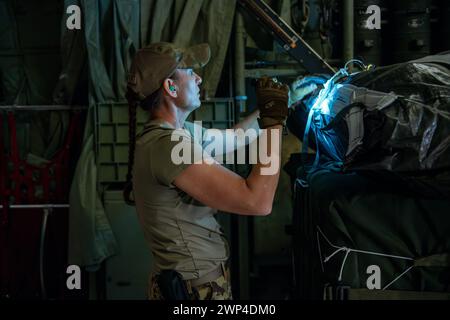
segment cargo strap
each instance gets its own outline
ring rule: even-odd
[[[7,163],[6,159],[7,155],[5,150],[3,138],[3,117],[0,112],[0,203],[3,207],[3,210],[0,211],[0,226],[6,226],[8,223],[8,214],[7,210],[8,206],[8,199],[9,195],[7,192],[6,184],[7,168]]]
[[[303,136],[302,153],[304,154],[308,153],[309,135],[310,130],[315,135],[316,149],[316,155],[311,171],[318,166],[320,157],[319,150],[319,134],[321,130],[330,130],[332,122],[327,124],[323,123],[322,114],[324,114],[332,117],[336,117],[346,110],[345,121],[349,130],[349,136],[348,147],[346,156],[348,156],[360,146],[364,137],[364,123],[363,119],[364,113],[364,108],[370,111],[377,110],[382,110],[389,106],[400,97],[393,93],[379,92],[362,87],[358,87],[351,84],[336,83],[343,77],[349,75],[345,69],[342,69],[327,81],[309,110],[304,132]]]
[[[0,185],[3,197],[2,202],[11,202],[7,199],[13,196],[12,202],[15,204],[24,204],[47,203],[53,201],[62,201],[68,195],[69,181],[68,183],[69,176],[68,167],[70,154],[69,149],[76,132],[77,127],[79,127],[79,114],[77,113],[72,117],[65,140],[64,145],[50,161],[42,166],[37,166],[30,164],[25,159],[20,159],[17,138],[16,122],[13,112],[8,112],[7,117],[8,130],[10,143],[10,155],[5,157],[1,164],[0,173]],[[38,185],[42,194],[36,195]],[[2,128],[2,123],[0,123],[0,131]]]

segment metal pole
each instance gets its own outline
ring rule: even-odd
[[[72,106],[68,105],[0,105],[0,110],[13,111],[61,111],[82,110],[86,110],[88,106],[82,106],[76,105]]]
[[[47,226],[49,217],[52,213],[54,208],[69,208],[69,204],[36,204],[32,205],[11,205],[7,207],[10,209],[43,209],[43,216],[42,220],[40,236],[39,255],[39,270],[41,293],[42,299],[47,300],[47,293],[45,283],[44,269],[45,247],[45,239],[47,231]],[[0,209],[3,209],[3,205],[0,205]]]
[[[44,210],[43,219],[41,227],[40,244],[39,261],[40,277],[41,291],[42,297],[45,301],[47,298],[47,294],[45,285],[44,272],[44,260],[45,240],[47,225],[48,219],[52,209],[46,208]]]
[[[354,53],[354,0],[344,0],[343,5],[343,59],[342,64],[344,64],[351,59],[353,59]]]
[[[65,208],[69,208],[69,204],[34,204],[30,205],[10,205],[6,207],[9,209],[46,209]],[[0,205],[0,209],[3,209],[3,205]]]
[[[241,13],[237,11],[235,19],[235,70],[234,75],[235,91],[235,95],[236,105],[238,106],[241,113],[246,112],[246,104],[245,102],[247,98],[245,91],[245,31],[243,19]]]
[[[235,89],[236,113],[244,113],[247,111],[246,106],[246,102],[247,98],[245,90],[245,31],[243,18],[240,12],[236,10],[235,23],[235,68],[234,77]],[[239,299],[249,299],[249,263],[248,230],[249,224],[248,217],[242,216],[238,216],[237,231],[238,237],[237,241],[238,245],[238,254],[239,272],[238,276],[239,280]],[[239,119],[239,114],[236,114],[235,117],[238,122]]]

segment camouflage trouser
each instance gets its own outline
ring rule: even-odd
[[[223,275],[213,281],[211,281],[196,287],[192,287],[189,281],[186,281],[186,285],[190,294],[192,300],[232,300],[231,284],[229,280],[229,271],[230,270],[226,269],[227,278]],[[157,280],[157,274],[151,274],[150,281],[148,291],[148,296],[149,300],[164,300],[158,285]]]

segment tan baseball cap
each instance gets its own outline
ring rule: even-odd
[[[133,59],[129,73],[128,78],[127,86],[137,94],[141,100],[142,100],[160,88],[164,80],[168,77],[178,68],[191,68],[196,69],[205,66],[209,61],[211,54],[209,45],[205,43],[186,48],[175,47],[175,44],[164,42],[150,44],[150,45],[137,51]]]

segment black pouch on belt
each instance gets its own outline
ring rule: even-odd
[[[169,301],[178,300],[190,300],[191,298],[186,287],[186,285],[180,273],[174,270],[163,270],[159,275],[157,280],[159,288],[164,299]]]

